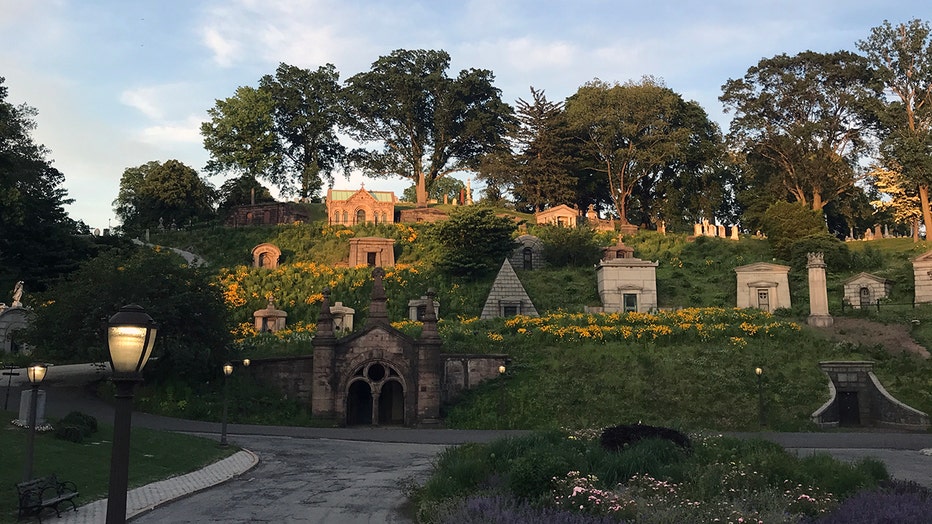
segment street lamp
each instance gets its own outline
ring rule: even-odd
[[[107,524],[126,523],[126,498],[127,494],[132,406],[135,385],[143,380],[141,373],[151,354],[156,337],[158,326],[142,307],[132,304],[123,307],[109,319],[107,327],[108,331],[108,344],[112,374],[111,379],[116,388],[115,399],[114,431],[112,446],[110,477],[106,518]]]
[[[36,428],[38,394],[38,390],[47,372],[47,366],[44,364],[35,364],[27,368],[27,376],[32,388],[28,422],[29,428],[27,440],[27,449],[23,472],[23,483],[32,479],[32,474]]]
[[[249,367],[250,363],[251,363],[250,359],[246,358],[248,359],[243,359],[242,363],[244,367]]]
[[[232,373],[233,369],[233,365],[228,362],[222,366],[224,377],[223,410],[222,413],[222,425],[220,441],[221,446],[227,446],[227,426],[228,404],[229,377]],[[247,360],[244,360],[244,365],[246,365]]]
[[[505,392],[504,375],[506,371],[505,365],[500,365],[498,369],[500,378],[500,388],[499,411],[499,418],[500,424],[504,424],[505,402]]]
[[[763,369],[760,367],[756,367],[755,372],[757,379],[759,403],[758,407],[759,415],[759,425],[762,429],[766,424],[764,412],[764,405],[763,390],[762,381]]]

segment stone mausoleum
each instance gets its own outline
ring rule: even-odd
[[[607,313],[620,312],[647,312],[657,307],[656,268],[659,262],[642,260],[635,257],[633,248],[624,245],[620,238],[617,244],[603,249],[603,256],[597,268],[597,278],[598,290],[602,305],[602,311]]]
[[[791,308],[791,301],[788,280],[789,266],[761,262],[735,267],[737,282],[737,299],[736,308],[755,308],[770,312],[780,308]]]

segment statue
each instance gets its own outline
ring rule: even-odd
[[[21,301],[24,291],[23,287],[24,283],[23,281],[18,281],[15,286],[12,293],[12,303],[11,307],[22,307]]]

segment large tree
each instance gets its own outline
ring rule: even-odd
[[[819,211],[824,205],[853,186],[857,177],[858,163],[868,149],[864,102],[876,98],[878,92],[865,59],[851,52],[819,53],[807,51],[794,56],[780,55],[762,60],[741,79],[731,79],[724,85],[721,100],[727,110],[734,110],[735,116],[731,124],[730,137],[741,151],[750,152],[769,163],[779,175],[783,187],[797,202]]]
[[[345,162],[346,150],[337,137],[336,130],[339,123],[341,94],[339,83],[339,74],[332,64],[328,64],[313,71],[281,63],[274,76],[266,75],[260,81],[260,90],[266,91],[271,95],[275,128],[285,165],[284,174],[277,182],[285,193],[291,193],[291,179],[298,180],[300,198],[305,201],[317,196],[326,181],[333,184],[333,173]]]
[[[511,108],[501,100],[500,91],[493,86],[494,76],[491,71],[480,69],[462,70],[455,79],[447,76],[451,58],[445,51],[425,50],[397,50],[374,61],[370,70],[356,75],[347,80],[344,90],[347,131],[361,143],[375,143],[378,149],[359,148],[352,152],[352,161],[370,177],[397,176],[411,180],[415,185],[418,205],[425,206],[432,186],[437,179],[459,171],[475,171],[483,155],[504,147],[504,137],[513,119]]]
[[[33,291],[42,289],[47,282],[75,269],[80,260],[91,254],[90,245],[74,234],[88,232],[87,226],[68,217],[63,207],[72,202],[63,186],[65,176],[52,166],[47,148],[33,141],[32,133],[36,127],[37,110],[27,105],[15,105],[7,101],[8,90],[3,84],[5,79],[0,76],[0,293],[6,293],[19,280],[24,280],[28,290]],[[7,301],[0,296],[0,302]]]
[[[123,229],[128,232],[139,232],[147,228],[154,228],[160,225],[167,227],[173,224],[180,227],[191,223],[204,221],[214,217],[213,205],[216,199],[216,191],[208,182],[200,178],[194,169],[177,160],[170,160],[165,162],[151,161],[140,166],[125,169],[120,182],[120,188],[117,199],[113,202],[116,213],[123,223]]]
[[[690,128],[681,125],[679,117],[685,103],[680,96],[656,79],[645,77],[641,81],[611,84],[598,80],[587,83],[566,101],[566,118],[584,145],[584,153],[593,160],[595,168],[605,175],[616,211],[622,224],[629,224],[628,209],[630,199],[638,184],[657,179],[667,167],[681,156],[692,134]]]
[[[858,42],[858,48],[865,53],[870,65],[875,68],[886,89],[886,103],[878,113],[882,137],[881,149],[885,165],[897,164],[900,173],[918,188],[923,219],[927,233],[932,230],[932,211],[929,200],[929,188],[932,183],[932,89],[932,30],[927,22],[915,19],[905,23],[894,25],[887,21],[871,30],[871,35],[865,40]]]
[[[284,162],[275,127],[273,99],[270,92],[250,87],[239,87],[234,96],[223,100],[217,100],[215,106],[208,111],[211,120],[200,125],[204,147],[211,156],[205,168],[209,173],[218,174],[231,172],[240,175],[247,175],[276,184],[282,183]]]
[[[531,102],[519,98],[516,104],[516,113],[519,124],[513,137],[516,147],[514,181],[512,191],[518,203],[523,203],[532,211],[540,211],[553,205],[577,203],[577,182],[572,172],[572,162],[569,143],[571,139],[563,114],[563,103],[548,101],[544,92],[531,87]]]

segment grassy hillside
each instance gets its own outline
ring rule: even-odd
[[[505,352],[513,358],[504,378],[475,389],[454,406],[447,406],[448,422],[457,427],[593,427],[629,421],[717,429],[754,429],[758,423],[758,392],[754,367],[765,368],[763,383],[767,424],[774,429],[809,429],[809,415],[828,397],[826,383],[816,364],[821,360],[870,359],[877,361],[876,370],[887,389],[899,399],[923,411],[932,412],[932,365],[913,356],[895,356],[871,341],[838,342],[830,332],[807,328],[808,303],[805,269],[791,271],[792,311],[746,320],[728,316],[735,303],[735,267],[760,261],[793,262],[773,260],[767,240],[700,238],[690,243],[684,235],[643,232],[624,240],[640,259],[657,260],[658,301],[662,308],[688,308],[675,314],[694,314],[692,321],[660,316],[581,316],[585,306],[599,304],[593,267],[517,272],[543,318],[519,332],[514,322],[476,320],[493,279],[452,279],[432,270],[438,249],[430,240],[429,224],[362,226],[350,229],[313,224],[152,234],[152,242],[192,250],[205,257],[216,270],[233,316],[240,320],[245,351],[307,351],[306,335],[312,334],[323,286],[333,289],[332,298],[357,309],[357,326],[365,316],[371,284],[368,269],[336,267],[348,252],[348,238],[375,235],[395,238],[397,266],[389,271],[386,278],[390,317],[398,322],[405,317],[407,300],[423,295],[428,287],[436,288],[441,305],[441,333],[449,351]],[[882,323],[906,324],[918,342],[932,348],[932,307],[912,308],[912,258],[930,247],[904,238],[848,243],[852,254],[849,268],[827,268],[831,314],[841,315],[842,280],[863,270],[894,280],[893,296],[881,308],[847,313]],[[269,295],[287,312],[290,329],[274,338],[249,332],[253,311],[264,306]],[[250,268],[250,250],[262,241],[277,244],[285,255],[284,265],[276,270]],[[405,330],[417,330],[417,325],[401,324]],[[628,328],[630,337],[617,335]]]

